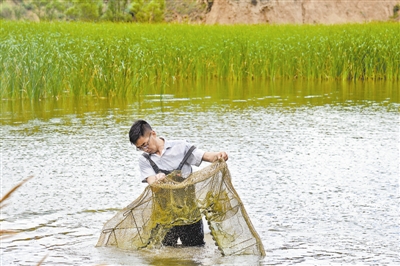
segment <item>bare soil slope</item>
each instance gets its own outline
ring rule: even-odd
[[[393,14],[393,7],[400,2],[397,0],[213,0],[211,10],[206,16],[205,23],[210,24],[234,24],[241,23],[245,24],[268,23],[280,24],[284,23],[307,24],[327,24],[350,23],[358,23],[374,21],[387,21]]]

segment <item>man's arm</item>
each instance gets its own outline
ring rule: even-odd
[[[221,158],[222,158],[226,161],[228,160],[228,156],[226,152],[205,152],[202,158],[203,161],[209,162],[213,162],[219,160]]]

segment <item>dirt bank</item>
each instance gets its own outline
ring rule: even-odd
[[[361,1],[357,0],[215,0],[211,1],[212,5],[210,12],[206,14],[205,24],[230,24],[243,23],[247,24],[266,23],[281,24],[285,23],[308,24],[327,24],[350,23],[358,23],[374,21],[388,21],[393,14],[393,9],[396,4],[400,4],[399,0],[365,0]]]

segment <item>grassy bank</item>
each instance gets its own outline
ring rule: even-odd
[[[377,23],[327,26],[323,25],[306,25],[300,26],[288,25],[270,26],[266,25],[228,26],[161,25],[68,23],[34,23],[1,21],[0,50],[1,98],[36,98],[91,95],[102,97],[118,96],[123,97],[138,94],[150,86],[171,81],[220,79],[229,80],[263,79],[274,80],[279,79],[358,80],[400,80],[400,45],[398,41],[399,23]]]

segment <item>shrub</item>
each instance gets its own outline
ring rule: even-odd
[[[3,19],[12,19],[13,15],[13,11],[11,7],[8,4],[2,3],[0,10],[0,18]]]
[[[393,9],[393,17],[396,18],[399,16],[400,6],[400,4],[398,4],[394,6]]]

